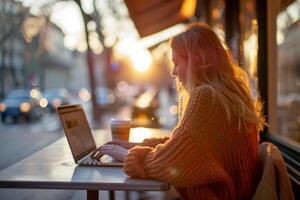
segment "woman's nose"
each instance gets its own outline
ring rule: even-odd
[[[175,67],[173,67],[171,72],[171,76],[177,76],[177,71]]]

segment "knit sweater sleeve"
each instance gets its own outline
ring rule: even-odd
[[[196,115],[199,120],[197,123],[204,121],[209,111],[206,109],[208,104],[211,99],[209,92],[196,91],[190,98],[186,111],[179,125],[173,130],[172,137],[168,139],[165,143],[157,145],[155,148],[142,146],[136,146],[130,150],[125,160],[124,170],[129,176],[137,178],[151,178],[167,182],[177,187],[191,187],[201,183],[207,183],[212,181],[213,174],[219,174],[214,172],[214,167],[212,167],[215,163],[208,149],[209,145],[209,141],[204,145],[200,149],[194,140],[190,131],[189,121],[193,119]]]
[[[169,139],[169,137],[166,137],[162,138],[155,138],[145,139],[141,144],[141,146],[155,147],[156,146],[159,144],[161,144],[165,142]]]

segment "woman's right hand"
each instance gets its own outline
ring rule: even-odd
[[[141,144],[139,143],[135,143],[129,142],[125,140],[115,139],[117,140],[112,140],[112,141],[105,143],[107,144],[111,144],[120,146],[126,149],[130,149],[137,145]]]

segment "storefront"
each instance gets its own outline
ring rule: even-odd
[[[299,42],[300,34],[300,0],[266,0],[262,1],[258,0],[218,0],[208,1],[202,0],[197,3],[203,3],[207,9],[204,13],[203,9],[198,10],[198,14],[199,20],[203,20],[212,25],[219,35],[224,38],[233,55],[241,66],[249,75],[252,88],[253,96],[260,95],[264,103],[264,113],[267,118],[268,125],[261,135],[261,141],[270,141],[280,148],[284,157],[286,164],[294,190],[295,198],[298,199],[300,181],[299,176],[300,130],[300,46]]]

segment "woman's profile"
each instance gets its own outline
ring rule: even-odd
[[[261,113],[261,104],[259,100],[252,97],[246,73],[235,63],[228,52],[212,29],[207,25],[199,23],[190,24],[186,31],[171,39],[170,44],[172,51],[172,60],[174,64],[172,74],[177,80],[179,99],[179,122],[172,132],[170,138],[145,140],[143,143],[137,144],[119,140],[110,142],[98,149],[98,155],[108,154],[125,162],[124,170],[130,177],[139,178],[148,178],[160,180],[169,183],[175,187],[183,199],[251,199],[257,185],[257,164],[258,134],[264,125],[264,119]]]

